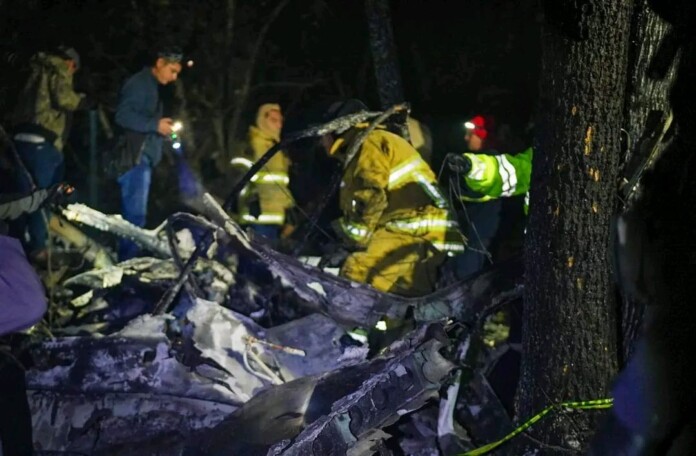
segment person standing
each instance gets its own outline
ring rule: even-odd
[[[30,175],[33,182],[22,173],[18,173],[18,191],[27,192],[35,188],[48,188],[60,182],[63,178],[64,166],[63,147],[67,138],[72,114],[76,110],[89,108],[91,103],[86,96],[75,92],[73,88],[73,75],[80,67],[80,56],[73,48],[61,47],[52,53],[40,52],[33,56],[30,65],[30,74],[20,96],[13,116],[14,128],[13,140],[19,156]],[[36,211],[27,217],[27,226],[29,241],[25,247],[30,258],[40,262],[45,261],[47,256],[46,246],[48,233],[43,211]]]
[[[117,177],[121,192],[121,209],[123,218],[137,226],[142,227],[146,224],[147,207],[153,167],[159,163],[162,157],[163,139],[173,133],[174,121],[170,118],[162,116],[163,109],[159,94],[159,86],[169,84],[176,81],[181,71],[183,54],[178,48],[166,48],[157,52],[150,65],[145,67],[127,80],[120,91],[116,115],[116,123],[122,128],[126,146],[119,149],[119,163],[126,170]],[[122,240],[119,245],[119,259],[123,261],[137,255],[139,248],[135,243],[129,240]]]
[[[272,240],[277,239],[286,221],[286,211],[294,205],[288,186],[289,182],[288,172],[290,165],[289,159],[284,151],[280,151],[272,157],[241,192],[239,200],[239,214],[241,223],[250,227],[254,232]],[[247,170],[268,151],[280,141],[280,135],[283,124],[283,118],[280,105],[272,103],[266,103],[259,107],[255,124],[249,127],[249,154],[252,158],[239,157],[232,159],[232,165],[238,164]]]

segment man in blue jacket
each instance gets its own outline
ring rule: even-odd
[[[118,177],[121,193],[122,216],[126,220],[141,227],[146,224],[147,204],[151,180],[152,168],[158,164],[162,156],[162,145],[164,137],[171,135],[173,131],[173,122],[171,118],[162,117],[162,106],[158,92],[158,85],[166,85],[175,81],[181,71],[182,52],[177,48],[169,48],[158,52],[152,65],[144,68],[127,80],[121,90],[116,115],[116,123],[124,129],[126,140],[126,157],[120,160],[126,161],[129,169]],[[140,249],[131,241],[123,240],[119,246],[119,259],[124,260],[134,257]]]

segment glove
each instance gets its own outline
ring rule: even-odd
[[[466,174],[470,171],[472,167],[471,160],[462,154],[449,153],[445,159],[449,168],[454,172],[461,174]]]
[[[318,264],[319,269],[328,267],[333,268],[340,267],[344,263],[346,259],[352,252],[347,249],[343,247],[339,246],[324,254]]]

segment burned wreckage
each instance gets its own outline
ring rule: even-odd
[[[427,296],[410,298],[384,293],[307,264],[245,234],[215,198],[205,192],[195,204],[196,213],[174,213],[156,230],[139,229],[117,216],[106,215],[79,203],[63,207],[59,226],[80,225],[133,240],[152,255],[114,264],[95,253],[91,257],[100,267],[69,277],[54,289],[51,297],[62,304],[48,317],[50,334],[29,347],[30,367],[27,371],[28,398],[32,410],[35,446],[39,454],[226,455],[458,454],[499,438],[513,429],[512,420],[487,378],[506,351],[517,349],[507,342],[484,343],[484,322],[501,309],[521,300],[521,260],[501,264],[467,280],[451,284]],[[413,321],[412,329],[379,351],[364,336],[383,319]],[[336,120],[341,123],[371,120],[374,125],[404,108],[396,107],[384,113],[361,113]],[[263,161],[284,145],[282,141],[248,172],[247,179],[263,166]],[[291,139],[313,136],[332,125],[321,125]]]

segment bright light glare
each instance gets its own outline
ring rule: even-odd
[[[177,131],[181,130],[183,127],[183,126],[182,122],[178,121],[172,125],[172,131],[176,132]]]
[[[386,331],[387,329],[387,325],[385,321],[381,320],[377,322],[377,323],[375,326],[376,329],[382,331]]]
[[[172,144],[172,148],[176,150],[180,149],[181,147],[181,143],[177,142],[176,142]]]
[[[471,122],[468,121],[464,123],[465,128],[473,130],[477,126]]]
[[[194,63],[194,61],[193,60],[189,60],[186,62],[186,66],[190,68],[193,67]]]

